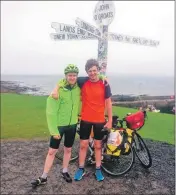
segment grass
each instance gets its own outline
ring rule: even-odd
[[[175,133],[174,129],[175,129],[174,119],[174,115],[161,113],[157,113],[147,112],[148,119],[146,121],[145,125],[139,132],[139,133],[142,137],[151,139],[165,142],[173,144],[175,144]],[[119,113],[117,114],[119,117],[123,117],[129,112],[133,113],[137,111],[137,110],[129,108],[127,108],[113,107],[113,114]]]
[[[48,129],[47,127],[45,109],[46,101],[46,97],[32,96],[25,95],[11,94],[1,94],[1,137],[2,139],[9,138],[30,138],[45,137],[49,135]]]
[[[28,139],[39,138],[45,138],[49,136],[49,132],[47,127],[45,110],[46,108],[46,97],[33,96],[29,95],[7,94],[1,94],[1,139],[6,139],[11,138],[15,139],[24,138]],[[140,134],[145,138],[149,138],[155,140],[163,141],[169,143],[174,144],[174,115],[157,113],[148,113],[148,119],[143,129],[141,129]],[[113,107],[113,114],[123,117],[129,112],[133,113],[137,111],[135,109],[118,107]]]

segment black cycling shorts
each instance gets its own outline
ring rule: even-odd
[[[71,126],[58,127],[59,132],[61,137],[61,139],[57,140],[59,139],[54,139],[52,135],[50,138],[50,147],[54,149],[58,149],[63,136],[64,134],[64,146],[68,148],[72,147],[74,143],[76,131],[76,126],[78,125],[69,125]]]
[[[103,128],[105,124],[106,123],[94,123],[88,122],[81,120],[80,125],[80,139],[85,140],[89,139],[91,132],[92,127],[93,125],[94,139],[98,140],[102,140],[104,135],[104,133],[100,131],[103,129]]]

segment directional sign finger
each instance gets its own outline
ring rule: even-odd
[[[51,27],[55,29],[56,33],[67,33],[72,34],[79,35],[87,37],[98,37],[96,36],[92,33],[86,30],[79,27],[80,26],[75,26],[67,24],[54,22],[50,25],[53,26]]]
[[[97,40],[97,38],[92,36],[85,36],[76,34],[66,33],[51,33],[50,35],[51,39],[58,41],[67,40]]]
[[[108,33],[108,40],[111,41],[115,41],[128,43],[140,45],[146,46],[157,47],[159,45],[159,41],[149,39],[140,37],[136,37],[127,35],[119,34],[112,33]]]
[[[79,27],[82,29],[83,29],[94,35],[99,37],[100,38],[101,38],[101,34],[99,30],[99,29],[92,25],[87,22],[86,22],[83,20],[79,18],[76,18],[75,22],[78,26]]]

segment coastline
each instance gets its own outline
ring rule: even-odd
[[[12,81],[5,81],[1,80],[1,89],[0,93],[9,93],[24,94],[28,94],[36,96],[37,95],[41,96],[45,96],[49,95],[49,93],[47,94],[41,91],[41,88],[37,86],[29,87],[25,85],[18,83],[20,82]],[[153,95],[146,95],[144,94],[140,95],[140,99],[139,100],[139,95],[135,94],[134,95],[122,94],[118,95],[114,94],[112,96],[112,101],[116,103],[121,102],[127,103],[128,102],[137,102],[143,100],[151,101],[156,100],[166,100],[170,99],[171,95],[157,95],[159,96]]]
[[[22,85],[19,84],[21,83],[10,81],[1,81],[1,89],[0,93],[9,93],[24,94],[29,94],[33,95],[38,94],[36,93],[40,91],[40,88],[38,87],[29,87]]]
[[[137,94],[136,97],[134,94],[133,96],[129,95],[112,95],[112,100],[113,106],[119,106],[133,108],[138,108],[142,106],[146,107],[148,105],[153,105],[157,108],[161,110],[162,113],[168,113],[172,114],[171,110],[175,105],[175,98],[171,99],[171,96],[167,96],[165,95],[161,96],[141,95],[140,98]],[[28,87],[18,82],[10,81],[1,81],[1,93],[10,93],[21,94],[36,96],[45,96],[45,97],[49,95],[41,91],[40,87],[35,86],[31,87]]]

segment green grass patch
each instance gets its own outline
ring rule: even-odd
[[[157,113],[147,112],[148,118],[146,121],[145,125],[140,131],[139,129],[139,133],[142,137],[151,139],[165,142],[173,144],[175,144],[175,134],[174,130],[175,126],[174,121],[174,115],[161,113]],[[137,111],[136,109],[126,108],[117,107],[113,107],[113,114],[117,114],[120,118],[123,118],[126,114],[130,112],[133,113]]]
[[[46,111],[45,113],[46,105],[46,97],[32,96],[28,95],[8,94],[1,94],[1,137],[2,139],[7,138],[30,138],[45,137],[49,135],[49,134],[46,121]]]
[[[46,121],[46,97],[34,96],[29,95],[7,94],[1,94],[1,139],[14,138],[12,139],[24,138],[28,139],[37,138],[45,138],[49,136],[49,133]],[[148,113],[148,119],[145,126],[140,130],[140,134],[145,138],[149,138],[155,140],[163,141],[169,143],[174,144],[174,115],[157,113]],[[121,118],[125,116],[129,112],[133,113],[137,111],[136,109],[117,107],[113,107],[113,114],[117,115]]]

